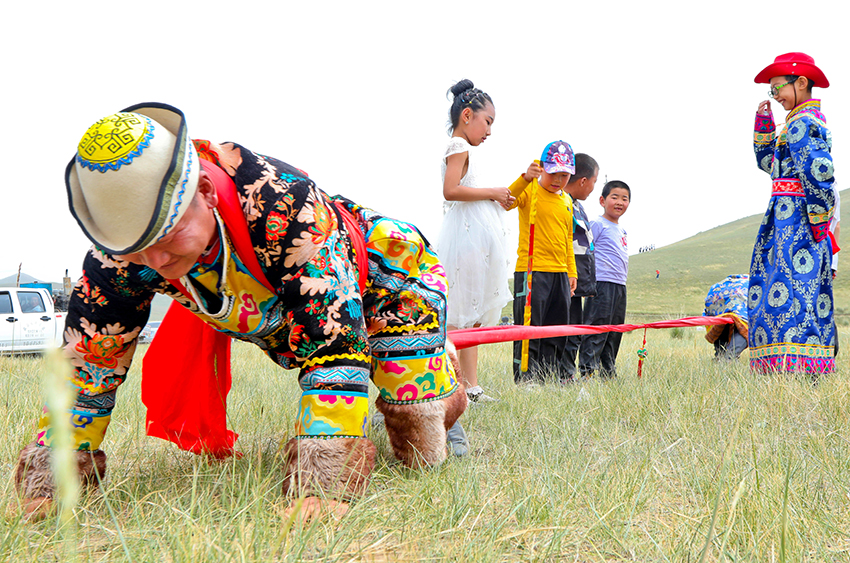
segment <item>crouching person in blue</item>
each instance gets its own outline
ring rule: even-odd
[[[394,454],[410,467],[435,465],[445,460],[447,433],[468,404],[448,350],[445,329],[446,279],[437,257],[414,226],[385,217],[340,197],[329,197],[301,170],[238,145],[190,139],[183,114],[171,106],[153,103],[134,106],[99,120],[87,130],[65,172],[71,212],[93,245],[84,259],[83,273],[74,290],[64,333],[64,352],[74,368],[70,383],[77,394],[70,413],[42,412],[36,438],[20,452],[15,478],[28,516],[39,517],[50,511],[55,489],[50,467],[52,429],[59,419],[71,420],[81,482],[96,486],[106,472],[106,453],[101,449],[119,387],[127,378],[139,334],[148,320],[153,294],[162,293],[175,300],[144,360],[141,397],[147,406],[147,433],[174,441],[183,449],[220,457],[232,454],[236,434],[226,428],[226,397],[229,386],[229,339],[254,342],[280,367],[297,370],[302,393],[294,435],[283,447],[285,470],[284,493],[307,497],[301,509],[308,519],[329,508],[340,514],[367,489],[377,450],[368,436],[368,385],[370,378],[380,390],[375,406],[383,413]]]
[[[711,286],[705,300],[705,309],[702,316],[713,317],[725,317],[732,320],[732,324],[706,326],[706,340],[714,345],[715,351],[715,360],[722,360],[733,361],[739,359],[741,353],[748,348],[748,303],[747,298],[749,283],[749,275],[731,275],[721,281]]]

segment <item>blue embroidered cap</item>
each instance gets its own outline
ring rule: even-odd
[[[563,172],[575,174],[575,159],[573,151],[571,147],[568,143],[559,140],[551,143],[546,146],[541,157],[541,164],[545,172],[552,174]]]

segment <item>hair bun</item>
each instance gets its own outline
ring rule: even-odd
[[[493,102],[489,95],[474,86],[473,82],[468,79],[463,79],[453,85],[446,94],[447,98],[450,92],[452,97],[449,113],[449,126],[448,130],[450,134],[459,124],[462,111],[469,109],[474,113],[480,111]]]
[[[472,81],[468,79],[463,79],[458,82],[449,89],[455,98],[465,91],[475,87]]]

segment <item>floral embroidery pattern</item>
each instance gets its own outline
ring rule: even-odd
[[[798,106],[787,116],[785,129],[777,136],[771,134],[775,129],[771,117],[757,115],[754,139],[756,160],[760,168],[772,176],[774,190],[755,243],[750,272],[749,301],[751,368],[760,372],[776,370],[802,370],[811,375],[831,372],[835,368],[832,352],[835,341],[833,310],[831,262],[832,248],[826,233],[834,205],[831,139],[818,100],[811,100]]]
[[[154,293],[166,294],[223,333],[259,345],[271,359],[287,369],[300,368],[299,382],[306,393],[332,389],[340,400],[327,400],[328,394],[315,395],[318,402],[304,403],[299,431],[306,435],[365,435],[365,410],[343,424],[335,411],[368,391],[368,373],[387,362],[405,367],[406,377],[393,381],[394,389],[380,392],[395,401],[437,400],[454,392],[458,385],[445,354],[445,271],[414,226],[389,219],[342,198],[330,198],[303,172],[281,161],[254,153],[236,144],[194,141],[199,156],[217,165],[232,178],[246,219],[251,245],[273,292],[263,288],[236,294],[233,316],[219,322],[203,315],[195,302],[177,290],[153,270],[126,262],[92,248],[84,260],[84,277],[78,282],[70,305],[65,335],[65,351],[75,368],[73,383],[79,390],[74,412],[96,412],[98,438],[81,434],[76,442],[81,449],[98,446],[115,402],[106,400],[127,377],[140,331],[146,325]],[[223,251],[216,262],[199,265],[189,274],[195,287],[205,289],[204,302],[223,302],[218,281],[231,273],[222,271]],[[358,268],[351,236],[365,237],[369,278],[362,295],[358,284]],[[360,232],[350,234],[342,224],[333,201],[339,201],[353,216]],[[231,262],[241,276],[251,276],[237,258]],[[323,424],[316,424],[319,402],[323,409]],[[43,435],[49,435],[49,422],[44,422]]]

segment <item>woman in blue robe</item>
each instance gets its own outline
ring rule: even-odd
[[[790,53],[780,56],[756,76],[755,83],[770,83],[770,96],[790,112],[781,131],[777,136],[769,100],[760,103],[755,121],[754,148],[758,166],[772,177],[772,194],[756,240],[751,264],[748,297],[751,370],[762,374],[777,371],[804,372],[813,378],[834,371],[835,328],[831,261],[834,244],[829,235],[828,225],[833,213],[834,197],[832,188],[834,172],[831,154],[831,136],[821,109],[821,101],[812,97],[812,86],[828,87],[829,82],[810,56],[801,53]]]

